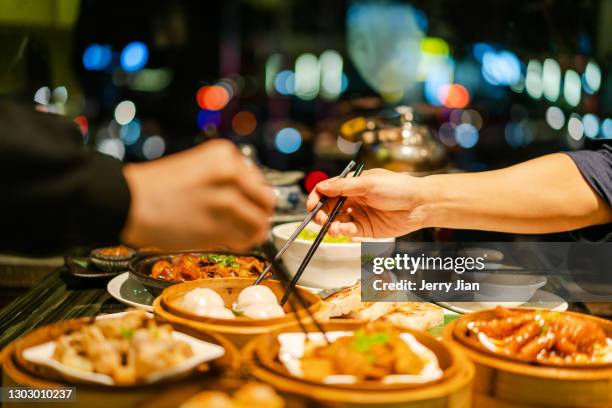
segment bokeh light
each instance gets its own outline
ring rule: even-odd
[[[491,51],[486,51],[482,57],[482,75],[487,82],[492,85],[510,85],[520,81],[521,71],[520,62],[517,56],[510,51],[504,50],[499,52]]]
[[[34,101],[42,105],[46,105],[50,102],[51,96],[51,91],[48,86],[43,86],[36,91],[34,97]]]
[[[254,114],[248,111],[241,111],[234,116],[232,120],[232,129],[237,135],[244,136],[251,134],[256,128],[257,124],[257,120]]]
[[[119,131],[119,134],[122,140],[125,145],[132,145],[136,143],[140,137],[141,133],[141,125],[139,119],[135,119],[124,125],[122,125]]]
[[[479,134],[477,129],[472,125],[467,123],[463,123],[455,128],[455,136],[457,143],[462,147],[468,149],[474,147],[478,142],[479,138]]]
[[[606,139],[612,139],[612,119],[608,118],[606,118],[602,123],[600,133],[601,137],[602,137]]]
[[[560,93],[561,83],[561,70],[559,64],[554,60],[549,58],[544,61],[542,79],[543,77],[543,93],[545,98],[551,102],[555,102],[558,98]]]
[[[114,138],[108,138],[100,141],[97,145],[97,150],[100,152],[108,155],[114,157],[119,160],[123,160],[125,153],[125,147],[121,140]]]
[[[154,135],[147,138],[144,142],[142,146],[142,153],[145,158],[149,160],[157,159],[163,155],[165,151],[166,145],[164,139],[160,136]]]
[[[546,110],[545,117],[547,123],[552,129],[559,130],[564,127],[565,121],[565,115],[563,111],[558,107],[554,106],[551,106]]]
[[[572,70],[566,70],[564,80],[563,94],[566,101],[570,106],[576,106],[580,103],[581,95],[581,81],[580,77],[578,73]]]
[[[347,140],[340,136],[337,136],[337,146],[340,151],[345,154],[350,155],[357,153],[361,144],[360,142],[354,143]]]
[[[490,52],[495,52],[495,50],[490,44],[484,43],[475,43],[472,48],[472,53],[473,51],[474,58],[480,62],[482,62],[485,53]]]
[[[136,108],[134,103],[130,100],[126,100],[119,103],[116,107],[114,111],[114,117],[116,122],[120,125],[125,125],[129,123],[129,122],[133,120],[136,114]]]
[[[293,72],[289,70],[284,70],[279,72],[276,77],[274,81],[275,90],[280,94],[285,96],[292,95],[295,91],[295,76]]]
[[[457,141],[455,137],[455,126],[449,122],[445,122],[441,124],[438,134],[440,141],[447,146],[452,147],[457,145]]]
[[[120,64],[124,71],[129,72],[135,72],[141,69],[145,66],[148,61],[149,52],[147,47],[144,43],[139,41],[135,41],[128,44],[124,47],[121,53],[120,58]]]
[[[308,173],[305,178],[304,185],[307,192],[311,192],[315,187],[319,183],[324,180],[328,179],[330,177],[324,172],[319,170],[315,170]]]
[[[584,128],[579,115],[574,113],[570,115],[567,127],[569,136],[573,139],[577,141],[581,140],[584,134]]]
[[[337,51],[331,50],[326,50],[321,54],[319,59],[320,63],[320,94],[322,98],[329,100],[334,100],[338,98],[342,90],[343,59]]]
[[[197,116],[196,120],[198,128],[203,130],[210,126],[218,127],[220,123],[221,119],[221,113],[218,111],[204,110],[200,110]]]
[[[112,59],[112,54],[111,47],[107,45],[92,44],[85,49],[82,58],[82,62],[85,69],[93,71],[98,71],[106,69],[109,65]]]
[[[527,119],[516,122],[509,122],[506,126],[504,135],[507,142],[511,147],[516,148],[524,147],[533,141],[534,137],[534,132]]]
[[[535,99],[541,99],[543,92],[542,65],[539,61],[535,60],[530,60],[527,66],[527,70],[525,80],[525,87],[528,95]]]
[[[461,115],[461,122],[464,123],[470,123],[479,130],[481,129],[483,122],[482,116],[475,110],[469,109],[464,111],[463,111]]]
[[[468,105],[470,98],[468,90],[463,86],[459,84],[450,84],[441,86],[438,91],[438,98],[444,106],[451,108],[462,108]]]
[[[73,120],[79,127],[80,132],[83,136],[87,135],[87,134],[89,130],[89,123],[87,117],[83,115],[78,115],[80,116],[76,116]]]
[[[295,66],[295,95],[304,100],[311,100],[315,98],[319,91],[320,65],[317,57],[309,52],[301,55],[296,59]]]
[[[590,114],[585,114],[582,118],[582,123],[584,131],[584,136],[591,138],[596,138],[599,132],[599,119],[596,115],[588,113]]]
[[[601,85],[601,70],[596,62],[592,61],[589,61],[582,76],[582,81],[584,89],[588,94],[592,94],[596,93],[599,89]]]
[[[218,85],[214,85],[210,86],[203,86],[197,91],[196,98],[198,105],[203,109],[215,111],[221,110],[226,106],[230,99],[230,95],[228,91],[225,87]]]
[[[279,151],[286,154],[290,154],[296,152],[300,147],[302,143],[302,138],[300,133],[294,128],[289,127],[281,129],[276,135],[275,138],[275,145]]]

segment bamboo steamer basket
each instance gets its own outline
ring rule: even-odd
[[[112,386],[83,383],[69,383],[52,370],[26,361],[22,356],[22,351],[28,348],[54,339],[63,334],[76,329],[91,321],[90,317],[62,322],[42,327],[8,344],[2,351],[2,387],[62,388],[70,386],[76,386],[76,402],[66,403],[73,407],[102,408],[112,407],[116,408],[125,407],[134,407],[145,401],[153,399],[157,396],[172,392],[182,394],[197,387],[201,388],[202,384],[214,374],[215,378],[220,375],[231,377],[238,375],[240,368],[240,356],[235,346],[221,335],[197,333],[192,330],[174,326],[175,329],[203,340],[220,345],[226,350],[224,356],[200,367],[190,376],[151,384],[131,386]],[[2,406],[11,407],[32,407],[32,402],[10,403],[5,402]]]
[[[220,334],[232,342],[238,347],[242,347],[250,340],[256,336],[286,327],[294,325],[297,317],[304,321],[308,321],[309,317],[307,311],[303,309],[298,310],[297,315],[292,311],[288,301],[284,307],[286,315],[278,318],[264,319],[252,319],[244,317],[238,317],[234,319],[219,319],[196,315],[178,305],[177,301],[190,291],[196,288],[206,288],[214,290],[221,295],[226,306],[231,306],[236,300],[241,290],[253,284],[254,279],[246,278],[217,278],[212,279],[186,282],[169,287],[155,300],[153,306],[155,314],[170,322],[189,327],[199,332]],[[300,287],[296,287],[308,305],[309,311],[317,318],[325,314],[322,300],[316,295]],[[260,283],[271,289],[276,296],[280,299],[284,293],[284,287],[280,281],[267,280]]]
[[[278,348],[276,337],[280,332],[297,332],[302,330],[295,325],[289,328],[259,336],[251,341],[241,351],[243,365],[256,380],[271,384],[284,392],[305,396],[327,406],[340,407],[394,407],[417,408],[464,408],[471,407],[472,383],[474,372],[474,365],[453,347],[439,341],[427,333],[405,330],[415,336],[417,340],[432,350],[437,356],[444,373],[442,378],[434,382],[423,384],[368,384],[364,383],[335,385],[321,383],[291,376],[277,360]],[[364,325],[358,323],[331,321],[321,325],[325,331],[352,331]],[[319,331],[311,323],[307,325],[308,331]]]
[[[460,338],[459,332],[470,321],[491,318],[493,310],[486,310],[465,315],[446,326],[444,330],[444,340],[455,345],[465,355],[476,364],[476,372],[474,383],[474,407],[499,408],[572,407],[612,407],[612,365],[593,367],[568,367],[546,366],[507,359],[463,342]],[[591,316],[572,312],[563,312],[596,322],[602,327],[608,336],[612,336],[612,322]]]

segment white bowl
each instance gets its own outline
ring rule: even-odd
[[[354,285],[361,276],[361,242],[395,242],[394,238],[379,239],[363,238],[353,238],[351,243],[334,243],[322,242],[315,253],[298,282],[301,285],[317,288],[328,289],[339,288]],[[282,260],[290,274],[294,276],[313,242],[301,239],[296,239],[284,254]],[[293,222],[276,226],[272,230],[273,241],[276,247],[280,249],[290,236],[300,224],[300,222]],[[306,227],[314,231],[320,231],[320,226],[312,222]]]
[[[547,283],[547,279],[545,276],[513,274],[509,273],[481,273],[477,272],[473,274],[474,280],[480,283],[480,291],[474,295],[474,300],[478,302],[483,306],[492,308],[498,305],[506,307],[517,307],[528,301],[532,298],[536,291]],[[505,301],[498,300],[503,298]]]

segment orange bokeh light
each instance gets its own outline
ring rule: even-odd
[[[204,86],[199,89],[196,95],[196,99],[198,104],[202,109],[215,111],[223,109],[227,104],[229,102],[230,96],[228,92],[224,87],[217,85],[213,85],[211,86]]]
[[[459,84],[449,84],[441,87],[438,92],[438,97],[441,102],[445,106],[449,108],[463,108],[467,106],[470,100],[469,91],[463,86]]]
[[[248,111],[241,111],[234,116],[232,120],[232,127],[235,133],[241,136],[245,136],[251,134],[255,129],[257,125],[257,121],[254,114]]]

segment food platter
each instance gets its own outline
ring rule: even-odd
[[[561,312],[567,310],[568,306],[568,303],[560,297],[553,293],[540,289],[538,289],[529,301],[519,306],[521,307],[536,308],[550,309],[549,310]],[[491,306],[485,306],[478,302],[437,302],[438,305],[458,313],[463,314],[474,312],[491,308]]]
[[[139,255],[133,258],[129,265],[130,276],[141,283],[154,295],[158,295],[166,288],[180,282],[201,279],[207,279],[212,276],[231,277],[257,277],[265,267],[266,259],[261,255],[254,253],[243,254],[226,251],[216,251],[182,251],[158,253],[151,253]],[[156,276],[155,267],[165,271]],[[241,260],[247,260],[246,265],[242,264]],[[172,276],[164,275],[168,271]],[[219,268],[213,269],[216,265]]]
[[[371,407],[375,404],[404,404],[408,407],[415,406],[445,406],[452,400],[452,407],[470,407],[470,385],[474,371],[472,364],[455,350],[444,345],[425,333],[410,332],[420,343],[425,345],[435,353],[443,370],[443,376],[437,380],[419,384],[384,384],[378,381],[359,382],[352,384],[333,384],[292,376],[278,359],[279,354],[278,339],[279,331],[259,336],[250,342],[242,351],[243,360],[254,377],[260,380],[273,383],[281,390],[311,397],[318,401],[330,403],[346,403]],[[359,330],[364,324],[333,321],[323,325],[326,332]],[[283,329],[282,333],[299,333],[300,327],[295,327],[288,329]],[[313,325],[308,325],[309,330],[317,330]]]
[[[530,361],[522,361],[514,356],[506,357],[483,349],[462,339],[461,333],[469,322],[484,318],[490,318],[493,312],[488,310],[462,316],[445,327],[443,337],[445,342],[455,346],[475,364],[476,372],[474,383],[474,407],[498,408],[521,407],[533,408],[545,406],[556,407],[605,407],[612,406],[612,367],[601,365],[580,366],[576,365],[559,366],[538,364]],[[601,325],[609,335],[611,322],[588,315],[569,312],[562,313],[586,319]]]

